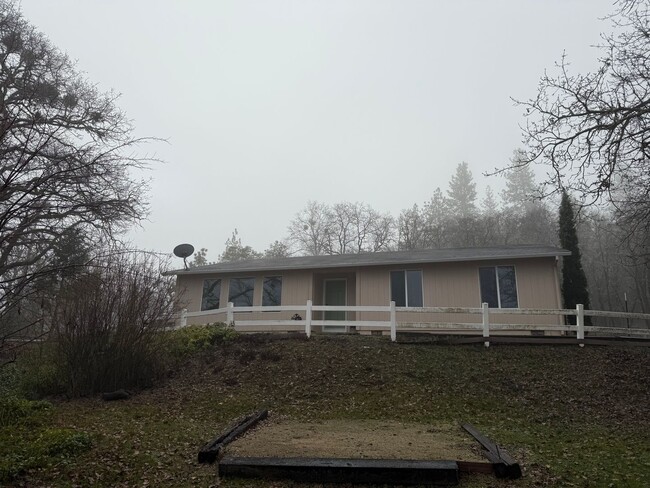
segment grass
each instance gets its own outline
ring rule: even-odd
[[[500,481],[484,476],[463,477],[461,487],[508,486],[650,487],[650,351],[645,348],[542,346],[450,346],[426,344],[394,344],[381,337],[341,336],[315,336],[310,339],[275,336],[242,336],[207,348],[176,370],[161,387],[144,391],[126,401],[105,403],[96,398],[57,402],[46,414],[46,428],[87,434],[93,448],[76,450],[76,456],[57,455],[44,467],[25,468],[25,474],[13,482],[18,486],[216,486],[215,467],[195,464],[198,449],[237,417],[264,406],[273,413],[303,422],[332,419],[371,419],[430,423],[469,422],[505,446],[524,465],[525,477],[517,481]],[[287,486],[247,480],[221,480],[221,486]]]

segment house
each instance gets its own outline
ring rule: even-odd
[[[215,264],[170,272],[177,276],[177,288],[189,312],[202,312],[193,317],[191,323],[206,323],[225,319],[210,314],[210,310],[223,309],[231,301],[236,312],[238,307],[304,306],[310,299],[314,305],[386,306],[395,301],[397,323],[473,323],[482,321],[480,315],[439,313],[423,313],[411,308],[418,307],[479,307],[486,302],[492,308],[562,309],[559,279],[559,259],[571,253],[557,247],[524,245],[472,248],[437,249],[340,255],[305,256],[282,258],[267,258]],[[323,326],[323,331],[351,330],[355,321],[385,320],[385,312],[357,310],[315,312],[314,320],[343,321],[341,326]],[[290,320],[293,311],[250,310],[237,314],[238,320]],[[496,318],[502,323],[557,324],[560,317],[551,315],[529,315],[525,317],[505,314]]]

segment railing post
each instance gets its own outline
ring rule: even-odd
[[[179,326],[181,328],[186,327],[187,325],[187,309],[185,308],[183,308],[180,313]]]
[[[307,338],[310,338],[311,334],[312,309],[312,300],[307,300],[306,311],[306,316],[305,331]]]
[[[488,303],[482,303],[482,318],[483,336],[486,340],[484,342],[484,347],[489,347],[490,344],[489,339],[489,314]]]
[[[396,329],[397,325],[396,318],[396,309],[395,302],[391,300],[390,305],[390,333],[391,341],[395,342],[396,340]]]
[[[576,304],[577,318],[577,340],[579,341],[584,340],[584,304]],[[579,346],[584,348],[584,343],[580,343]]]
[[[234,326],[234,306],[233,302],[228,302],[227,307],[227,325],[232,326]]]

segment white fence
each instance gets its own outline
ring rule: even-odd
[[[485,347],[489,346],[490,333],[496,331],[515,334],[538,332],[563,333],[575,333],[578,342],[584,341],[586,333],[599,336],[650,339],[650,328],[634,328],[585,326],[585,316],[627,319],[638,319],[650,322],[650,314],[587,310],[580,304],[574,309],[549,309],[489,308],[487,303],[483,303],[481,308],[456,307],[396,307],[394,301],[387,306],[336,306],[314,305],[310,299],[305,305],[235,307],[231,301],[227,307],[199,312],[182,311],[178,318],[177,327],[188,326],[188,319],[195,317],[214,317],[216,321],[221,321],[235,326],[237,330],[245,332],[263,326],[265,330],[281,332],[304,331],[307,337],[311,336],[313,327],[354,327],[358,331],[363,329],[389,333],[392,341],[396,340],[397,332],[413,332],[481,334],[484,339]],[[481,322],[471,323],[441,322],[410,322],[398,323],[396,314],[403,312],[430,314],[470,314],[481,315]],[[563,322],[565,316],[576,316],[576,325],[556,324],[512,324],[496,323],[490,320],[490,315],[553,316],[558,317],[558,322]],[[314,320],[314,312],[374,312],[385,313],[387,320]],[[265,318],[250,320],[235,320],[237,314],[254,312],[292,312],[299,315],[298,319],[290,319],[276,320]]]

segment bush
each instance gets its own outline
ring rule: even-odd
[[[188,357],[193,354],[210,349],[214,345],[223,343],[231,340],[237,336],[234,328],[223,323],[215,323],[204,325],[194,325],[167,332],[165,336],[166,347],[169,354],[176,359],[180,359]]]
[[[20,436],[21,442],[5,452],[0,451],[0,482],[5,482],[13,480],[20,476],[27,470],[36,468],[49,466],[66,458],[74,456],[91,448],[92,442],[88,434],[68,429],[46,429],[39,436],[32,440],[25,440],[25,436]]]
[[[89,435],[83,432],[79,432],[69,429],[46,429],[39,437],[34,445],[36,450],[50,457],[57,456],[68,457],[87,450],[93,445]]]
[[[20,375],[16,363],[11,363],[0,366],[0,398],[5,398],[14,394],[15,394],[18,389],[20,381]]]
[[[53,314],[53,336],[56,346],[55,362],[65,380],[66,389],[71,396],[84,396],[101,392],[151,386],[162,373],[164,365],[164,346],[160,335],[172,320],[177,311],[173,280],[161,274],[163,270],[151,256],[117,253],[61,286],[62,291]]]
[[[65,379],[61,368],[57,361],[57,345],[53,342],[35,343],[24,349],[13,364],[14,376],[13,395],[23,396],[29,399],[38,399],[48,395],[60,394],[65,392]]]
[[[11,396],[0,399],[0,483],[11,481],[20,476],[27,470],[40,467],[46,467],[58,462],[62,459],[67,458],[89,449],[91,445],[90,437],[85,433],[67,429],[45,428],[51,420],[52,405],[45,401],[32,401],[15,396]]]
[[[48,402],[44,401],[31,401],[13,396],[0,399],[0,427],[14,426],[18,424],[28,422],[30,418],[39,413],[50,409],[52,405]]]

